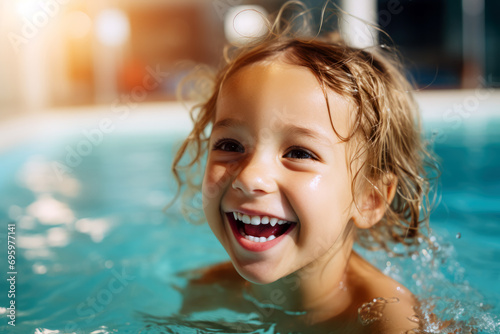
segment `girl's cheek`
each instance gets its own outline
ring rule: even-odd
[[[210,199],[218,196],[221,192],[225,188],[227,183],[229,180],[227,176],[226,169],[222,166],[216,166],[208,164],[206,168],[204,177],[203,182],[203,195],[206,199]]]

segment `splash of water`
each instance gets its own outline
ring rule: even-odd
[[[409,256],[397,256],[403,252],[400,245],[394,245],[393,252],[389,253],[390,261],[387,261],[387,254],[382,251],[373,252],[357,249],[359,253],[389,276],[400,282],[412,291],[419,300],[421,304],[418,311],[419,315],[409,320],[421,323],[421,329],[408,332],[417,334],[456,333],[500,333],[500,317],[494,313],[494,307],[487,302],[487,298],[467,282],[467,274],[465,268],[458,262],[455,247],[445,240],[452,240],[452,237],[443,235],[439,236],[432,235],[425,239],[420,239],[420,245],[411,250]],[[376,310],[382,306],[375,306],[374,310],[366,321],[377,321]],[[363,322],[363,318],[359,319]]]
[[[386,298],[379,297],[374,299],[371,301],[363,304],[358,310],[358,318],[361,324],[364,326],[368,325],[374,322],[382,319],[383,315],[383,311],[386,304],[391,303],[399,303],[399,299],[395,297],[386,299]]]

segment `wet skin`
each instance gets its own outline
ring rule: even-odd
[[[404,287],[382,274],[351,251],[354,239],[353,228],[368,228],[383,218],[383,201],[392,199],[394,187],[381,187],[382,200],[371,191],[359,194],[357,207],[353,205],[351,186],[352,177],[347,158],[347,144],[339,139],[332,128],[331,121],[342,136],[349,134],[349,116],[354,107],[335,92],[328,92],[332,120],[329,115],[323,93],[315,77],[306,69],[277,60],[243,67],[225,82],[220,94],[210,140],[209,153],[203,183],[203,206],[210,227],[229,255],[234,268],[225,266],[203,274],[225,282],[229,290],[240,291],[245,281],[234,275],[236,270],[248,283],[248,292],[258,300],[268,300],[274,291],[281,291],[284,297],[280,307],[290,310],[307,310],[307,317],[302,320],[308,324],[338,324],[339,320],[345,323],[357,324],[357,310],[361,304],[378,297],[399,298],[398,307],[387,304],[383,313],[390,321],[383,326],[386,333],[416,327],[405,318],[413,314],[414,298]],[[288,222],[272,241],[256,242],[243,236],[256,230],[233,218],[234,213],[268,219],[273,218]],[[270,228],[269,224],[260,226],[265,230]],[[388,328],[390,322],[395,330]]]
[[[261,308],[243,297],[245,293],[251,293],[249,287],[250,283],[242,278],[236,271],[230,262],[222,263],[211,267],[183,273],[186,278],[190,278],[189,283],[185,288],[179,289],[183,297],[183,304],[180,313],[185,314],[213,310],[226,309],[245,314],[253,313],[264,324],[264,328],[269,327],[274,324],[276,332],[321,333],[403,333],[411,329],[418,328],[418,324],[412,322],[407,319],[417,313],[413,308],[417,303],[412,294],[403,286],[397,282],[388,278],[370,264],[353,252],[353,257],[348,263],[353,267],[346,270],[346,281],[350,280],[349,286],[342,284],[338,288],[354,296],[349,307],[339,314],[321,321],[314,320],[318,314],[288,315],[279,309],[285,304],[288,297],[286,293],[293,293],[300,283],[291,277],[283,278],[281,287],[275,290],[266,297],[258,300],[265,305]],[[382,317],[364,326],[358,318],[358,310],[363,304],[385,295],[387,299],[398,297],[399,302],[386,304],[375,310],[382,313]],[[253,328],[235,318],[236,327],[250,331],[262,328],[258,326]],[[278,309],[264,306],[270,304],[276,305]],[[375,284],[368,285],[367,280]]]

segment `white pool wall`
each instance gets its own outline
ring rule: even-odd
[[[439,90],[418,92],[414,93],[420,107],[421,114],[424,122],[445,122],[453,116],[460,116],[466,119],[471,119],[500,118],[500,89],[495,89],[491,88],[487,89],[482,88],[480,89],[454,90],[449,90],[443,91]]]
[[[0,152],[27,142],[35,140],[45,140],[81,134],[83,137],[87,133],[98,130],[104,132],[104,136],[116,134],[131,133],[169,133],[173,135],[187,134],[192,125],[189,115],[189,106],[176,102],[163,102],[161,103],[149,103],[139,104],[133,107],[119,107],[101,105],[95,106],[60,108],[41,111],[20,117],[7,120],[0,123]]]

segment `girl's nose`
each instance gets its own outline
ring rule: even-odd
[[[244,165],[235,178],[232,183],[232,188],[242,191],[245,194],[251,196],[267,194],[276,190],[277,185],[271,171],[272,167],[268,163],[264,163],[256,159],[252,159],[245,165]]]

